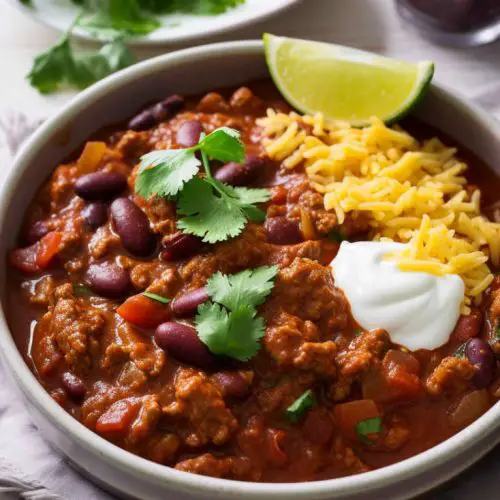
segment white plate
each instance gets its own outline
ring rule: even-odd
[[[283,10],[302,0],[247,0],[244,4],[229,10],[224,14],[213,16],[199,16],[179,14],[158,16],[164,26],[146,36],[129,38],[128,43],[132,45],[157,45],[182,42],[198,38],[207,38],[213,35],[239,28],[266,18]],[[69,27],[79,11],[78,7],[69,0],[33,0],[33,8],[26,7],[18,0],[9,0],[10,3],[35,20],[63,32]],[[89,33],[80,28],[76,28],[73,33],[78,38],[88,40],[94,39]]]

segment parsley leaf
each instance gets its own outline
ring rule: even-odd
[[[262,304],[271,291],[274,285],[274,279],[278,271],[276,266],[252,269],[231,275],[215,274],[208,280],[207,289],[212,301],[199,305],[196,320],[196,328],[201,341],[215,354],[228,356],[241,361],[246,361],[253,357],[260,350],[260,340],[265,332],[265,323],[263,318],[257,315],[256,306]]]
[[[29,83],[43,94],[54,92],[61,86],[65,85],[82,89],[118,70],[128,66],[135,62],[134,56],[124,43],[122,38],[118,37],[107,43],[96,53],[85,53],[77,54],[73,53],[70,43],[71,31],[73,26],[54,46],[37,56],[27,77]]]
[[[143,292],[142,296],[143,295],[146,297],[161,303],[164,304],[168,304],[170,301],[170,299],[164,297],[153,293],[147,292]]]
[[[201,162],[196,158],[195,153],[192,149],[181,149],[177,150],[165,150],[153,151],[141,157],[141,169],[135,183],[135,191],[145,198],[152,196],[162,196],[167,197],[176,195],[184,187],[185,183],[192,179],[198,172]]]
[[[314,395],[311,389],[306,391],[297,399],[286,410],[286,415],[290,421],[295,423],[300,421],[303,417],[307,411],[313,407],[315,403]]]
[[[380,417],[374,417],[367,419],[363,420],[357,423],[355,428],[358,436],[359,441],[363,444],[367,445],[371,445],[372,441],[368,437],[368,435],[373,434],[378,434],[382,429],[382,421]]]
[[[253,269],[248,269],[236,274],[230,275],[225,275],[219,272],[210,277],[207,283],[207,291],[214,301],[225,306],[231,310],[235,310],[241,304],[245,304],[254,307],[262,304],[271,292],[274,286],[274,279],[280,269],[276,266],[265,266]]]

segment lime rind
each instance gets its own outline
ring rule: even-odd
[[[422,61],[414,64],[396,60],[360,50],[343,46],[275,36],[267,33],[263,37],[267,64],[272,78],[274,82],[284,97],[294,108],[303,113],[310,114],[321,112],[329,119],[341,119],[349,122],[352,126],[361,127],[368,125],[370,118],[374,114],[388,124],[394,123],[410,112],[421,100],[430,84],[434,73],[434,64],[429,61]],[[370,116],[359,116],[351,118],[332,116],[323,109],[313,108],[305,104],[288,89],[283,77],[280,73],[277,62],[277,56],[280,48],[284,43],[307,52],[308,59],[320,61],[326,59],[346,62],[350,64],[358,64],[365,67],[371,66],[375,69],[383,68],[389,71],[393,70],[396,78],[398,71],[416,71],[413,86],[404,100],[397,103],[393,110],[380,116],[376,113],[370,113]]]

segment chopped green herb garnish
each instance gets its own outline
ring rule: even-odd
[[[287,418],[292,422],[296,423],[302,419],[307,411],[313,407],[315,403],[314,395],[311,389],[306,391],[286,409],[286,414]]]
[[[358,337],[363,334],[364,330],[360,328],[357,328],[354,333],[354,337]]]
[[[497,341],[498,340],[500,340],[500,321],[499,321],[496,326],[495,331]]]
[[[339,242],[339,243],[346,240],[346,238],[343,233],[342,229],[333,229],[328,235],[328,239]]]
[[[378,434],[382,429],[382,421],[380,417],[374,417],[358,422],[356,425],[356,432],[358,436],[359,441],[363,444],[367,445],[371,445],[372,443],[368,436],[372,434]]]
[[[90,289],[90,288],[83,284],[73,284],[73,292],[75,296],[80,297],[87,297],[93,294],[92,293]]]
[[[464,359],[465,357],[465,353],[468,342],[465,342],[459,346],[453,355],[455,357],[460,359]]]
[[[177,197],[177,208],[179,215],[183,216],[178,222],[178,227],[184,232],[198,236],[208,243],[217,243],[239,235],[249,221],[262,221],[266,215],[255,204],[269,201],[271,194],[268,189],[252,189],[241,187],[233,187],[218,181],[212,176],[208,157],[224,162],[231,161],[240,163],[244,161],[244,147],[238,131],[223,126],[204,137],[197,145],[187,149],[154,151],[143,156],[141,160],[141,167],[135,183],[135,191],[146,199],[154,196],[167,197]],[[204,168],[205,177],[196,177],[202,164]],[[202,162],[196,156],[197,151],[201,153]]]
[[[151,299],[159,302],[163,304],[168,304],[170,301],[170,299],[166,298],[156,294],[148,292],[143,292],[143,295]]]
[[[242,361],[246,361],[253,357],[261,349],[260,340],[263,336],[265,331],[264,319],[257,314],[256,306],[262,304],[271,291],[274,285],[274,279],[278,271],[276,266],[258,268],[231,275],[216,274],[209,279],[207,285],[207,291],[212,300],[199,306],[196,318],[196,326],[199,337],[212,353],[219,355],[224,355]]]

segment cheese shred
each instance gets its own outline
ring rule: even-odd
[[[487,261],[496,267],[500,265],[500,224],[488,220],[480,211],[481,191],[468,185],[464,174],[468,166],[457,157],[457,150],[446,146],[436,138],[420,142],[399,127],[387,127],[380,119],[372,118],[370,126],[362,129],[352,127],[347,122],[326,120],[321,114],[301,116],[296,113],[284,114],[271,109],[258,123],[263,129],[263,141],[267,154],[288,169],[303,167],[313,187],[324,196],[325,209],[335,211],[339,224],[343,223],[348,212],[362,212],[369,216],[372,229],[370,236],[373,240],[383,240],[409,243],[405,250],[388,258],[394,259],[402,270],[427,272],[435,275],[458,274],[465,283],[465,295],[461,312],[469,315],[471,306],[480,304],[484,292],[494,280]]]

